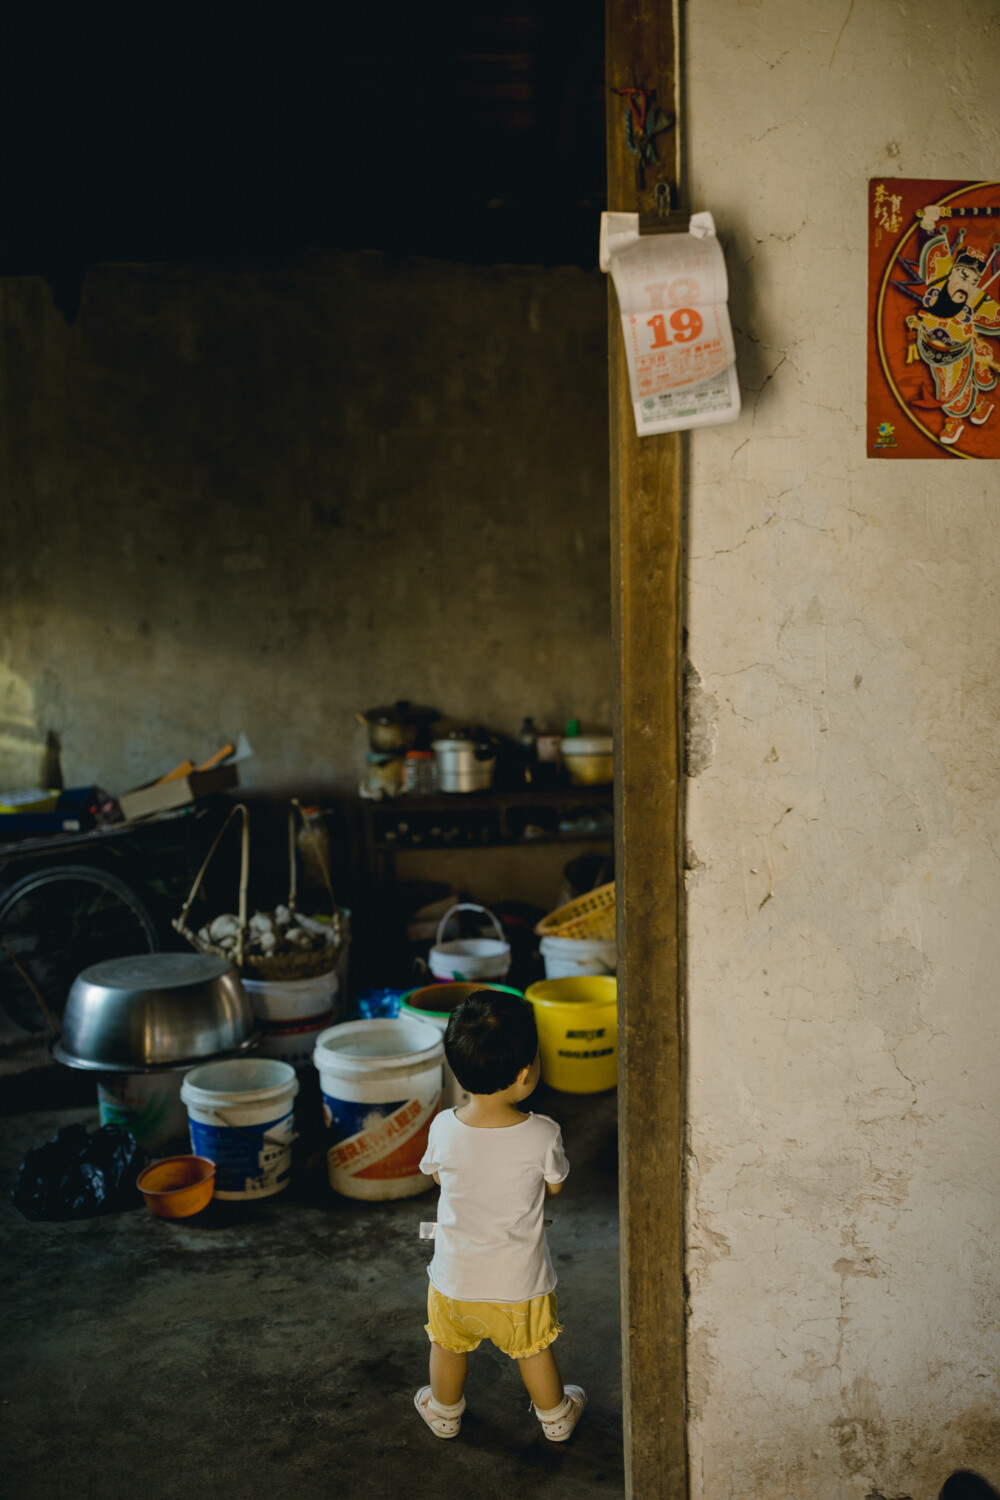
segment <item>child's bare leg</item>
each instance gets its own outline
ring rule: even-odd
[[[563,1401],[564,1389],[561,1374],[551,1347],[547,1347],[537,1354],[519,1359],[518,1363],[523,1381],[535,1406],[541,1411],[551,1411]]]
[[[430,1351],[430,1384],[434,1399],[442,1405],[449,1406],[457,1404],[462,1398],[467,1374],[468,1354],[451,1351],[432,1341]]]

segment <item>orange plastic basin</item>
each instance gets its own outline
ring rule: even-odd
[[[138,1179],[138,1186],[150,1210],[156,1215],[167,1218],[180,1218],[193,1215],[204,1209],[211,1199],[214,1191],[215,1163],[207,1158],[193,1155],[180,1155],[157,1161],[143,1170]]]

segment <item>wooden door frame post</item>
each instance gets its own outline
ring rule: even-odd
[[[684,1124],[682,787],[682,435],[636,436],[617,299],[609,276],[609,345],[613,628],[616,659],[616,867],[618,923],[620,1236],[624,1446],[627,1500],[683,1500],[688,1494],[684,1341],[685,1318],[682,1173]],[[666,182],[677,202],[680,163],[679,124],[655,137],[657,158],[638,177],[626,133],[624,88],[655,89],[658,108],[679,119],[677,21],[670,0],[606,0],[608,209],[652,212],[657,182]]]

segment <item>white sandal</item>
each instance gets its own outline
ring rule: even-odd
[[[558,1442],[567,1440],[579,1421],[587,1401],[586,1392],[578,1385],[565,1385],[564,1390],[564,1401],[550,1411],[542,1412],[535,1405],[534,1410],[539,1419],[545,1437],[551,1441]]]
[[[458,1436],[461,1426],[461,1416],[466,1408],[465,1397],[461,1398],[460,1402],[452,1406],[446,1406],[434,1400],[431,1385],[425,1385],[415,1394],[414,1401],[417,1410],[435,1435],[440,1438],[450,1439]]]

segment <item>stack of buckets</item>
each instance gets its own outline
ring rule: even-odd
[[[384,1200],[419,1194],[430,1185],[418,1169],[432,1118],[440,1108],[460,1108],[470,1098],[453,1074],[444,1055],[443,1038],[452,1010],[472,993],[485,988],[520,995],[502,982],[510,966],[510,948],[495,917],[485,908],[463,903],[445,913],[428,964],[437,983],[413,990],[401,997],[398,1018],[351,1022],[330,1028],[317,1039],[314,1057],[320,1076],[325,1122],[340,1137],[328,1150],[329,1180],[335,1191],[349,1197]],[[556,1090],[577,1093],[601,1092],[617,1085],[617,981],[612,975],[582,972],[575,965],[568,974],[558,974],[530,987],[525,996],[535,1010],[543,1081]],[[484,913],[494,924],[497,937],[443,941],[448,924],[459,909]],[[614,945],[576,940],[574,958],[593,963],[580,950],[614,962]]]
[[[343,911],[346,939],[341,949],[336,968],[316,977],[292,981],[279,981],[243,978],[243,985],[263,1034],[257,1054],[289,1063],[294,1067],[308,1066],[312,1060],[314,1045],[320,1033],[343,1017],[346,1009],[346,994],[350,939],[350,911]]]
[[[511,953],[501,939],[470,939],[465,944],[489,943],[492,952],[456,952],[459,943],[441,943],[450,912],[439,929],[436,965],[482,960],[503,969],[498,976],[464,973],[462,980],[436,975],[441,982],[405,994],[397,1017],[326,1024],[312,1038],[312,1060],[318,1073],[324,1122],[333,1139],[326,1153],[331,1188],[344,1196],[372,1201],[398,1199],[426,1192],[432,1182],[419,1171],[432,1119],[441,1108],[460,1107],[468,1098],[445,1062],[443,1037],[452,1009],[476,989],[488,988],[519,994],[498,981],[506,975]],[[295,1101],[300,1085],[291,1057],[259,1055],[199,1065],[185,1074],[180,1093],[188,1115],[193,1151],[216,1162],[215,1198],[235,1200],[272,1196],[290,1182]],[[617,985],[613,975],[554,976],[531,986],[524,997],[535,1007],[543,1081],[554,1090],[587,1094],[613,1088],[617,1082]],[[336,1001],[336,976],[327,976],[321,1001]],[[314,1024],[322,1010],[300,1017]],[[292,1001],[306,1005],[304,992]],[[271,1045],[290,1045],[272,1036]]]
[[[311,1060],[315,1043],[319,1035],[335,1022],[342,1010],[339,995],[339,979],[335,970],[317,977],[285,982],[243,979],[243,985],[263,1034],[258,1053],[290,1064],[294,1067],[307,1065]]]
[[[540,952],[545,964],[546,979],[529,987],[525,996],[535,1006],[543,1079],[553,1088],[568,1092],[597,1092],[617,1085],[617,1007],[616,946],[614,935],[614,888],[612,883],[557,910],[535,928],[541,935]]]
[[[253,1060],[272,1059],[291,1066],[292,1071],[311,1064],[316,1038],[343,1014],[342,968],[317,977],[298,981],[242,980],[262,1035]],[[181,1092],[183,1078],[190,1075],[190,1069],[177,1068],[133,1075],[104,1075],[97,1081],[101,1123],[125,1126],[147,1150],[153,1151],[180,1143],[191,1119]],[[254,1091],[263,1075],[253,1074],[258,1081],[246,1086]],[[268,1077],[276,1080],[280,1074],[269,1072]],[[236,1078],[240,1074],[230,1071],[229,1077]]]
[[[536,926],[535,931],[541,937],[540,952],[548,979],[577,977],[581,975],[615,975],[617,959],[615,935],[614,883],[598,888],[557,909]],[[568,877],[571,865],[566,870]]]
[[[597,974],[614,975],[616,971],[616,944],[614,940],[551,936],[544,936],[540,942],[540,952],[544,961],[546,977],[550,979]]]
[[[296,1138],[293,1106],[300,1087],[296,1069],[311,1065],[316,1041],[344,1012],[349,947],[345,942],[336,968],[316,977],[291,982],[242,978],[262,1035],[253,1056],[209,1062],[172,1075],[154,1074],[124,1080],[129,1092],[111,1096],[107,1082],[99,1095],[102,1123],[123,1123],[150,1152],[178,1144],[185,1125],[189,1131],[193,1151],[216,1162],[215,1197],[225,1200],[244,1200],[275,1195],[290,1182],[292,1144]]]
[[[444,1058],[443,1036],[452,1010],[472,992],[486,988],[517,994],[521,992],[493,983],[454,982],[425,987],[403,995],[397,1018],[349,1022],[332,1027],[316,1040],[315,1061],[320,1077],[325,1122],[339,1136],[328,1152],[329,1181],[334,1190],[345,1196],[370,1200],[402,1198],[424,1192],[431,1184],[418,1170],[432,1119],[440,1108],[460,1107],[468,1099]],[[594,1093],[617,1085],[617,984],[612,976],[546,980],[530,987],[525,996],[535,1008],[543,1081],[563,1092]]]
[[[271,1196],[283,1190],[290,1180],[292,1162],[291,1147],[297,1137],[294,1126],[294,1102],[300,1087],[296,1069],[311,1064],[318,1039],[332,1029],[342,1010],[341,970],[297,981],[242,980],[263,1036],[254,1057],[224,1060],[199,1066],[186,1073],[179,1094],[187,1109],[193,1152],[216,1162],[215,1198],[241,1200]]]

